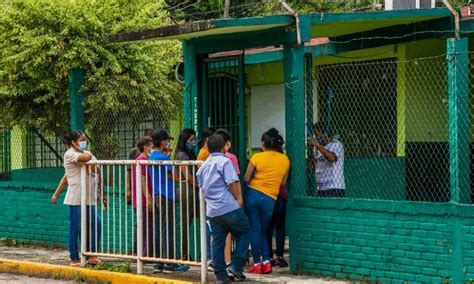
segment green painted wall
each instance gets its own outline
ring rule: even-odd
[[[474,207],[441,203],[413,203],[407,202],[296,198],[294,202],[296,211],[292,223],[297,229],[297,242],[298,256],[297,271],[321,276],[386,283],[453,283],[453,273],[461,273],[465,282],[474,278],[473,228],[474,222]],[[454,225],[459,224],[460,236],[454,236]],[[461,262],[461,271],[455,270],[454,261]]]

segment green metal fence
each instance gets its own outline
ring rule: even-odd
[[[308,179],[308,188],[297,193],[302,196],[323,196],[328,187],[344,187],[344,197],[353,198],[445,202],[450,200],[448,128],[448,67],[446,55],[437,57],[404,61],[393,58],[378,60],[328,65],[308,65],[313,68],[307,72],[306,95],[306,104],[307,136],[314,137],[312,125],[317,122],[322,123],[324,129],[329,135],[330,139],[322,144],[338,141],[344,146],[338,159],[341,163],[327,163],[327,159],[312,145],[308,144],[306,167]],[[344,183],[336,181],[344,178]]]
[[[10,180],[11,178],[11,171],[10,138],[10,130],[5,128],[5,129],[0,128],[0,181]]]

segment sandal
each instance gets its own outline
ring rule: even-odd
[[[72,261],[70,265],[72,267],[81,267],[81,262],[79,261]]]
[[[99,258],[95,257],[92,257],[88,259],[87,263],[90,265],[98,265],[102,264],[102,262]]]

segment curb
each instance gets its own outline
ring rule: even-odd
[[[184,281],[172,279],[145,276],[126,273],[114,272],[102,270],[93,270],[85,268],[80,268],[58,265],[13,260],[0,258],[0,272],[19,274],[44,278],[62,278],[92,282],[97,281],[115,283],[130,283],[179,284],[190,284],[195,282]]]

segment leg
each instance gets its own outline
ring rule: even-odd
[[[161,204],[159,198],[161,197],[157,196],[155,198],[155,203],[154,224],[154,248],[155,256],[159,258],[162,258],[161,251],[162,236],[160,231],[161,227],[161,217],[162,217],[160,213]]]
[[[257,264],[261,262],[262,250],[260,237],[261,233],[261,227],[259,209],[259,192],[251,188],[247,188],[245,196],[245,207],[249,222],[251,230],[251,245],[252,253],[254,264]]]
[[[99,247],[99,243],[101,238],[101,224],[102,224],[101,220],[101,216],[96,206],[91,206],[91,214],[92,218],[88,220],[91,220],[91,252],[97,252]]]
[[[269,246],[270,258],[273,258],[273,243],[272,245],[273,233],[275,229],[277,221],[278,222],[276,214],[277,209],[276,206],[273,212],[272,217],[269,224],[267,228],[267,238]],[[279,196],[278,198],[280,198]]]
[[[80,233],[80,221],[81,207],[79,206],[69,206],[70,210],[70,218],[69,237],[69,241],[68,239],[69,245],[70,257],[71,261],[78,261],[80,260],[78,252],[78,240]]]
[[[259,208],[260,216],[260,225],[261,223],[260,237],[262,252],[262,261],[270,261],[269,241],[267,233],[268,235],[268,227],[272,219],[275,203],[273,199],[263,194],[261,198],[262,201]]]
[[[192,202],[193,201],[190,197],[191,191],[192,189],[187,190],[185,183],[182,187],[181,197],[182,196],[180,207],[180,217],[181,245],[183,254],[181,256],[182,259],[188,260],[190,255],[188,251],[189,246],[188,245],[189,237],[188,239],[190,226],[194,217],[194,210]]]
[[[287,200],[281,197],[278,197],[275,207],[274,213],[277,221],[275,225],[276,227],[276,256],[281,257],[283,257],[284,251],[285,238],[286,224],[286,214]]]
[[[174,201],[170,200],[167,200],[168,206],[168,217],[167,224],[168,222],[167,238],[167,242],[169,250],[169,253],[168,258],[173,259],[175,258],[175,244],[174,240],[175,238],[174,234],[175,228],[174,229],[175,224],[174,217],[173,211],[174,213]]]
[[[242,272],[244,267],[247,260],[247,254],[250,241],[251,237],[250,225],[247,217],[242,209],[237,209],[239,210],[234,211],[232,216],[229,216],[226,221],[229,229],[232,236],[236,242],[236,246],[232,254],[232,266],[237,272]]]
[[[230,262],[231,260],[232,242],[231,234],[228,234],[226,238],[225,249],[225,259],[226,263]]]
[[[213,233],[213,243],[212,241],[213,254],[214,272],[218,281],[224,281],[228,279],[228,277],[226,269],[226,265],[224,257],[224,251],[226,236],[228,232],[225,226],[221,223],[220,218],[221,216],[213,218],[209,218],[210,220],[211,229]]]

